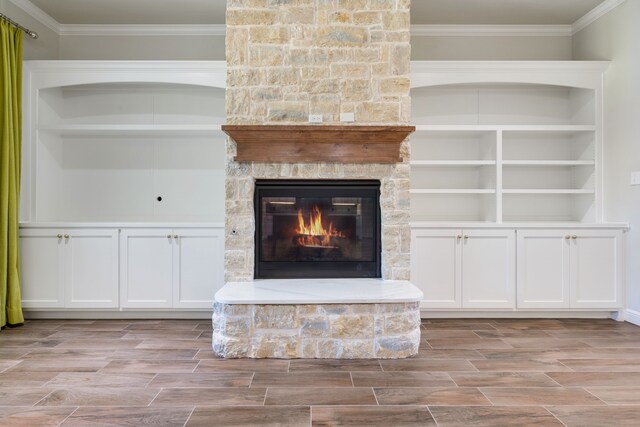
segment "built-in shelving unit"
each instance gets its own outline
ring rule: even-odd
[[[412,63],[412,119],[417,131],[412,137],[411,188],[413,221],[441,222],[464,221],[483,223],[522,222],[555,222],[596,223],[600,221],[601,177],[600,173],[602,74],[608,63],[598,62],[434,62]]]
[[[27,108],[24,182],[29,184],[23,193],[22,219],[31,223],[48,222],[199,222],[204,223],[223,222],[225,135],[220,131],[225,119],[225,64],[218,62],[28,61],[26,65],[25,102]]]

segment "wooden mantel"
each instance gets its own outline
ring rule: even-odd
[[[347,125],[335,126],[313,125],[223,125],[221,129],[237,142],[237,155],[235,160],[239,162],[298,163],[323,162],[338,163],[401,163],[400,144],[415,130],[415,126],[360,126]]]

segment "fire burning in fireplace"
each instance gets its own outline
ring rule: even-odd
[[[346,237],[343,232],[335,229],[330,221],[327,228],[324,227],[322,216],[322,211],[318,206],[314,206],[309,215],[307,224],[303,215],[302,210],[298,210],[297,219],[298,217],[298,226],[294,240],[295,244],[303,247],[316,248],[335,249],[339,248],[338,239]]]

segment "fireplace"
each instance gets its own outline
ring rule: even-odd
[[[257,180],[255,188],[256,241],[255,246],[255,278],[381,278],[380,195],[380,181],[368,180]]]

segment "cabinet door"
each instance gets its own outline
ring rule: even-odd
[[[172,300],[173,292],[172,288],[173,274],[173,250],[175,243],[171,229],[122,229],[120,240],[120,274],[121,306],[125,308],[170,308],[173,304]]]
[[[65,306],[77,308],[113,308],[118,306],[118,231],[110,229],[75,229],[66,231],[64,242],[65,272]]]
[[[518,230],[517,235],[517,308],[570,308],[570,249],[571,245],[570,232],[562,230]]]
[[[571,238],[571,263],[572,267],[571,288],[571,308],[620,308],[622,303],[623,259],[623,235],[621,231],[613,230],[581,230],[574,233],[575,238]]]
[[[463,230],[462,249],[462,308],[515,308],[515,230]]]
[[[21,229],[20,234],[21,289],[22,302],[23,308],[64,308],[64,293],[63,230],[57,229]]]
[[[461,308],[461,245],[460,230],[412,230],[411,282],[423,291],[424,297],[420,307],[435,308]]]
[[[174,236],[178,236],[174,250],[174,279],[173,293],[174,308],[203,308],[210,309],[213,303],[214,295],[224,284],[224,230],[174,229]]]

